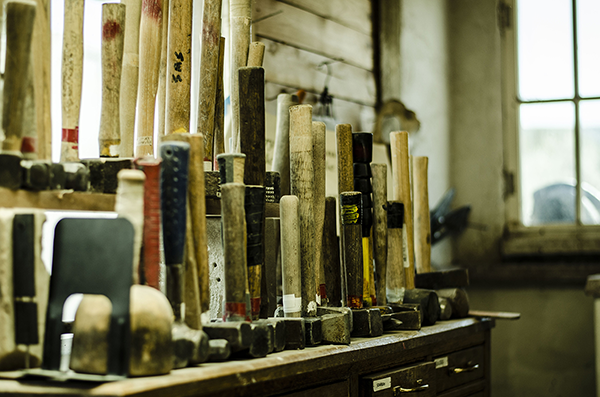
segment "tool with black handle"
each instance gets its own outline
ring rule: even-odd
[[[174,346],[174,367],[179,368],[206,361],[209,353],[208,337],[203,331],[190,329],[184,322],[184,273],[184,253],[186,238],[188,172],[190,144],[183,142],[164,142],[160,148],[160,155],[162,159],[161,178],[161,202],[164,252],[165,256],[167,296],[172,306],[175,318],[172,331]]]

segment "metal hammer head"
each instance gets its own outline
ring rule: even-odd
[[[366,309],[357,309],[353,310],[353,327],[352,336],[357,337],[372,337],[381,336],[383,333],[383,324],[380,310],[368,308]]]
[[[21,164],[22,156],[18,153],[0,153],[0,186],[10,189],[15,190],[19,189],[21,187],[22,179],[22,169]]]

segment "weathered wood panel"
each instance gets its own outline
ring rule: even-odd
[[[309,92],[319,93],[323,91],[326,80],[328,85],[329,94],[336,98],[369,106],[375,106],[375,80],[372,72],[341,62],[336,62],[329,58],[263,38],[258,39],[265,44],[265,56],[264,65],[266,74],[265,78],[269,82],[287,86],[301,88]],[[331,76],[327,81],[328,68]],[[322,63],[333,62],[328,66]]]
[[[310,12],[321,17],[326,18],[364,34],[371,35],[372,31],[371,16],[371,0],[277,0],[279,1]]]
[[[258,37],[263,37],[298,48],[348,63],[367,70],[373,70],[373,58],[372,39],[370,35],[358,32],[340,24],[303,10],[274,0],[262,0],[254,3],[253,10],[253,33]]]

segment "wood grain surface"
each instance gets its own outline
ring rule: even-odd
[[[373,197],[373,227],[372,231],[373,237],[373,256],[375,264],[376,283],[377,291],[376,295],[378,305],[386,305],[387,252],[388,241],[387,214],[385,208],[387,201],[387,165],[374,163],[371,164]]]
[[[412,157],[414,209],[414,223],[415,261],[415,265],[417,273],[427,273],[432,271],[431,266],[431,234],[429,205],[428,188],[428,158],[421,156]]]

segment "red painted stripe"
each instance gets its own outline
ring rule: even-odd
[[[113,20],[108,20],[103,26],[102,35],[103,39],[107,40],[111,40],[121,33],[121,28],[120,24]]]
[[[142,4],[142,13],[149,17],[157,20],[162,19],[162,0],[144,0]]]
[[[254,315],[258,316],[260,313],[260,306],[261,298],[259,297],[257,298],[251,298],[251,307],[253,317]]]
[[[37,139],[34,137],[23,137],[22,140],[21,151],[23,154],[30,153],[36,153],[37,151]]]
[[[350,296],[349,294],[348,299],[348,307],[350,308],[359,309],[363,307],[362,296]]]
[[[325,300],[326,299],[327,299],[326,289],[326,285],[324,284],[320,284],[319,288],[321,299]]]
[[[251,320],[246,317],[246,304],[244,303],[226,302],[225,304],[223,320],[225,321],[229,318],[233,316],[246,318],[247,322]]]
[[[63,128],[62,131],[62,142],[66,142],[71,143],[78,144],[78,127],[73,128],[75,129],[69,129]]]

